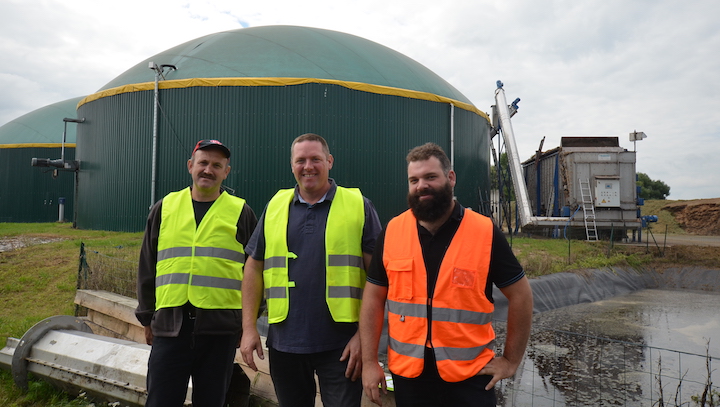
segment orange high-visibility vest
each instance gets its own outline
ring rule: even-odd
[[[425,347],[431,347],[435,356],[440,377],[447,382],[458,382],[474,376],[494,357],[493,347],[495,334],[491,324],[494,306],[485,295],[493,236],[493,226],[490,219],[466,209],[459,227],[441,263],[433,298],[428,298],[427,276],[418,233],[417,220],[409,209],[390,221],[386,230],[383,261],[389,279],[388,296],[389,346],[388,355],[389,369],[395,374],[409,378],[416,378],[423,372]],[[429,319],[432,323],[431,336],[428,343]]]

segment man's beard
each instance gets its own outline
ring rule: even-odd
[[[443,187],[437,190],[431,189],[425,191],[421,194],[417,192],[407,194],[408,205],[416,218],[421,221],[432,222],[439,219],[447,213],[453,202],[453,192],[449,181]],[[423,195],[431,195],[434,197],[426,201],[421,201],[420,198]]]

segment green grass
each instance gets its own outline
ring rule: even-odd
[[[645,247],[613,244],[608,241],[591,242],[576,240],[531,238],[525,237],[513,237],[512,242],[513,251],[525,270],[526,274],[531,278],[550,274],[587,269],[599,269],[611,267],[620,268],[639,268],[646,264],[657,261],[654,252],[645,253]]]
[[[43,224],[24,224],[0,223],[0,238],[16,237],[19,241],[31,245],[0,254],[0,301],[3,311],[0,321],[0,344],[4,344],[7,336],[20,337],[31,326],[43,319],[55,315],[71,315],[74,311],[74,298],[77,281],[78,259],[81,241],[97,250],[109,250],[119,245],[136,247],[138,253],[142,238],[142,233],[132,233],[78,230],[72,228],[70,224],[47,223]],[[39,245],[36,239],[62,239]]]
[[[76,407],[105,406],[108,404],[93,404],[86,398],[82,396],[75,398],[57,390],[51,384],[41,381],[30,381],[26,392],[14,385],[11,374],[6,371],[0,371],[0,405],[4,407]]]

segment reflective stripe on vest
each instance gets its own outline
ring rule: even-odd
[[[430,344],[434,353],[439,373],[442,379],[449,382],[462,381],[477,374],[494,356],[493,348],[495,335],[491,324],[494,307],[485,294],[493,236],[492,222],[483,216],[466,209],[459,227],[442,260],[433,298],[428,299],[426,272],[417,229],[417,222],[411,211],[407,211],[390,221],[386,230],[383,261],[389,279],[388,296],[389,345],[388,356],[389,368],[393,373],[410,378],[418,377],[423,371],[425,350],[428,332],[428,320],[432,321]]]
[[[195,256],[202,257],[212,257],[221,258],[242,263],[244,263],[246,258],[244,253],[232,250],[213,247],[195,247]],[[193,247],[174,247],[158,251],[157,261],[169,259],[175,257],[191,257],[193,254]]]
[[[201,221],[200,225],[196,225],[190,188],[171,193],[163,198],[156,270],[156,309],[180,306],[189,301],[198,308],[213,309],[242,309],[241,298],[242,273],[245,260],[244,246],[236,240],[238,220],[246,201],[223,192],[211,206]]]
[[[362,250],[362,236],[365,218],[364,201],[359,189],[338,187],[330,207],[325,231],[326,275],[326,303],[335,322],[357,322],[366,277],[364,268]],[[268,204],[264,218],[264,227],[266,246],[264,264],[264,281],[269,323],[278,323],[286,320],[289,309],[289,289],[294,287],[294,282],[288,279],[288,260],[298,257],[287,248],[287,229],[289,209],[295,195],[295,189],[279,190]]]

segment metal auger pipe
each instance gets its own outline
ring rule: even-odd
[[[150,351],[149,345],[92,334],[90,329],[82,319],[68,316],[55,316],[42,321],[34,326],[19,339],[8,338],[6,347],[0,350],[0,367],[11,370],[16,384],[26,390],[28,373],[47,381],[67,392],[76,395],[84,392],[93,398],[110,402],[119,402],[123,405],[140,406],[144,405],[147,394],[146,389],[147,362]]]

